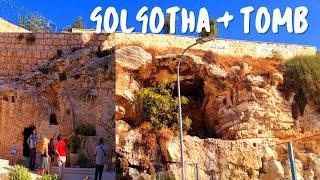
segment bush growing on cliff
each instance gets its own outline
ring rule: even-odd
[[[284,90],[286,98],[289,99],[292,94],[294,94],[294,101],[292,105],[292,112],[294,119],[298,118],[299,115],[303,115],[306,105],[308,101],[315,105],[318,112],[320,112],[320,57],[314,56],[302,56],[296,57],[291,59],[285,63],[284,84]]]
[[[148,121],[151,123],[152,127],[156,129],[165,126],[171,129],[176,130],[179,124],[177,108],[178,104],[178,98],[173,97],[172,94],[173,86],[163,83],[157,87],[153,87],[143,88],[137,91],[137,100],[135,103],[135,111],[141,115],[140,119]],[[189,130],[192,122],[190,118],[187,117],[183,117],[183,125],[185,130]],[[189,100],[185,97],[182,97],[182,104],[187,104]]]
[[[80,148],[81,148],[82,142],[81,138],[76,135],[77,136],[73,136],[69,139],[68,144],[68,149],[70,149],[70,152],[73,153],[77,153]]]
[[[9,180],[31,180],[31,176],[26,168],[22,166],[18,165],[16,166],[10,171],[9,176]]]
[[[95,136],[96,134],[96,130],[94,126],[91,124],[86,123],[82,124],[79,124],[75,129],[76,134],[86,136]]]

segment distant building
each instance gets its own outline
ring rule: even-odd
[[[23,33],[29,32],[29,31],[23,28],[9,22],[1,18],[0,19],[0,33],[4,33],[5,32],[10,33],[10,32],[14,33],[18,33],[21,32],[19,33],[25,32]]]

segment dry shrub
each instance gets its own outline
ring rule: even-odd
[[[307,157],[302,154],[300,150],[296,149],[294,149],[294,154],[295,158],[302,162],[302,164],[306,165],[307,163],[308,165],[308,161]]]
[[[152,128],[150,123],[148,122],[143,122],[140,126],[139,128],[141,133],[149,132],[151,129]]]
[[[124,174],[129,172],[129,162],[127,158],[125,157],[119,159],[120,163],[120,166]]]
[[[141,168],[145,170],[149,169],[150,162],[147,156],[146,155],[142,155],[142,156],[139,163]]]
[[[151,47],[141,46],[154,57],[167,54],[180,54],[185,50],[182,48],[173,47],[167,48],[163,48]],[[205,54],[204,51],[192,49],[188,50],[188,52],[194,55],[202,57]]]
[[[167,141],[170,140],[173,135],[174,134],[172,130],[166,127],[163,126],[157,130],[157,135],[159,139],[162,139]]]
[[[151,152],[149,151],[153,152],[156,148],[157,142],[157,137],[154,133],[150,132],[147,132],[142,134],[142,146],[144,149],[145,150]]]
[[[160,148],[161,154],[163,158],[164,164],[167,164],[170,160],[168,152],[166,147],[168,142],[172,137],[174,133],[173,132],[172,130],[166,127],[162,127],[157,130],[157,134]]]
[[[128,46],[135,46],[144,47],[144,45],[140,42],[132,42],[128,43],[123,43],[117,44],[116,48],[117,46],[117,49]]]
[[[301,140],[294,142],[295,147],[300,151],[303,151],[307,153],[313,153],[317,155],[320,155],[320,148],[319,143],[320,143],[319,139],[307,139],[305,140]]]
[[[274,73],[279,71],[281,69],[279,69],[283,63],[283,62],[278,59],[274,58],[254,58],[250,56],[246,56],[240,57],[229,56],[217,55],[215,58],[216,62],[222,66],[228,73],[232,73],[233,72],[231,68],[232,66],[239,65],[240,62],[244,62],[252,66],[252,74],[257,75],[259,75],[267,73]],[[211,53],[207,52],[206,54],[210,53],[206,56],[209,56],[210,58],[210,54]]]
[[[160,70],[156,76],[155,77],[155,82],[162,83],[169,83],[176,82],[177,78],[176,74],[173,74],[167,70]]]
[[[127,132],[119,132],[118,135],[120,145],[123,145],[121,146],[125,145],[125,137],[127,136]]]
[[[319,142],[318,142],[315,140],[306,140],[305,142],[304,140],[305,149],[308,151],[312,152],[317,155],[320,155],[320,149]]]
[[[200,57],[201,57],[208,63],[216,63],[220,64],[224,68],[225,68],[227,72],[232,73],[231,67],[237,65],[241,62],[245,62],[253,67],[253,74],[258,75],[265,74],[266,72],[270,73],[274,73],[279,71],[282,66],[284,62],[283,58],[279,58],[279,57],[275,55],[270,57],[262,58],[254,58],[250,56],[246,55],[242,57],[238,57],[223,55],[219,55],[211,51],[204,51],[193,49],[191,49],[187,52]],[[116,46],[119,48],[129,46],[137,46],[141,47],[151,54],[153,57],[161,55],[170,54],[181,54],[184,49],[175,47],[165,48],[159,48],[155,46],[151,47],[152,46],[146,46],[140,42],[130,42],[132,43],[120,44]]]
[[[203,55],[202,59],[203,57],[203,60],[209,64],[213,64],[217,63],[216,59],[218,58],[218,54],[212,52],[212,51],[208,51]]]
[[[130,46],[138,46],[142,48],[146,51],[150,53],[154,57],[161,55],[170,54],[180,54],[182,53],[184,49],[182,48],[173,47],[167,48],[160,48],[153,46],[147,46],[140,42],[129,42],[131,43],[126,43],[118,44],[117,47],[118,49],[123,47]],[[194,49],[190,49],[189,51],[188,49],[188,53],[194,54],[194,55],[202,57],[205,53],[204,51]]]
[[[148,174],[152,174],[151,175],[156,173],[154,166],[150,161],[148,157],[144,155],[143,155],[140,160],[140,164],[139,162],[141,168],[148,171]]]
[[[283,163],[284,162],[288,159],[288,149],[286,144],[280,144],[276,146],[275,145],[275,150],[277,153],[278,158],[277,159],[281,162]]]

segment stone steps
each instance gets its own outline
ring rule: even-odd
[[[85,177],[89,177],[94,180],[95,168],[65,168],[64,171],[64,180],[84,179]],[[115,173],[113,172],[108,172],[104,171],[103,174],[102,179],[104,180],[115,179]],[[51,170],[51,172],[57,174],[58,172],[58,167],[52,167]]]
[[[0,159],[0,168],[7,167],[9,167],[9,160]]]

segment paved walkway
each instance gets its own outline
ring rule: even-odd
[[[88,177],[88,176],[73,174],[67,174],[64,176],[64,180],[82,180],[86,177]],[[106,171],[103,175],[102,180],[115,180],[115,173],[107,173]],[[90,179],[91,180],[95,179],[94,178],[94,175],[89,175]]]
[[[88,177],[92,180],[94,179],[94,176],[95,170],[91,168],[66,168],[64,172],[64,180],[83,180],[87,177]],[[0,180],[4,180],[8,179],[8,175],[11,167],[3,167],[1,168],[0,169]],[[115,173],[109,172],[104,172],[103,175],[102,179],[105,180],[114,180],[115,178]],[[34,173],[36,172],[30,172],[30,174],[33,180],[39,180],[40,178],[41,177]],[[53,174],[57,172],[57,167],[53,167],[52,170]]]
[[[64,171],[64,180],[82,180],[86,178],[86,177],[90,177],[90,180],[93,180],[94,178],[95,169],[93,168],[65,168]],[[104,172],[103,175],[102,179],[105,180],[114,180],[115,178],[115,173],[113,172]],[[56,173],[58,172],[58,168],[56,167],[52,167],[52,173]]]

